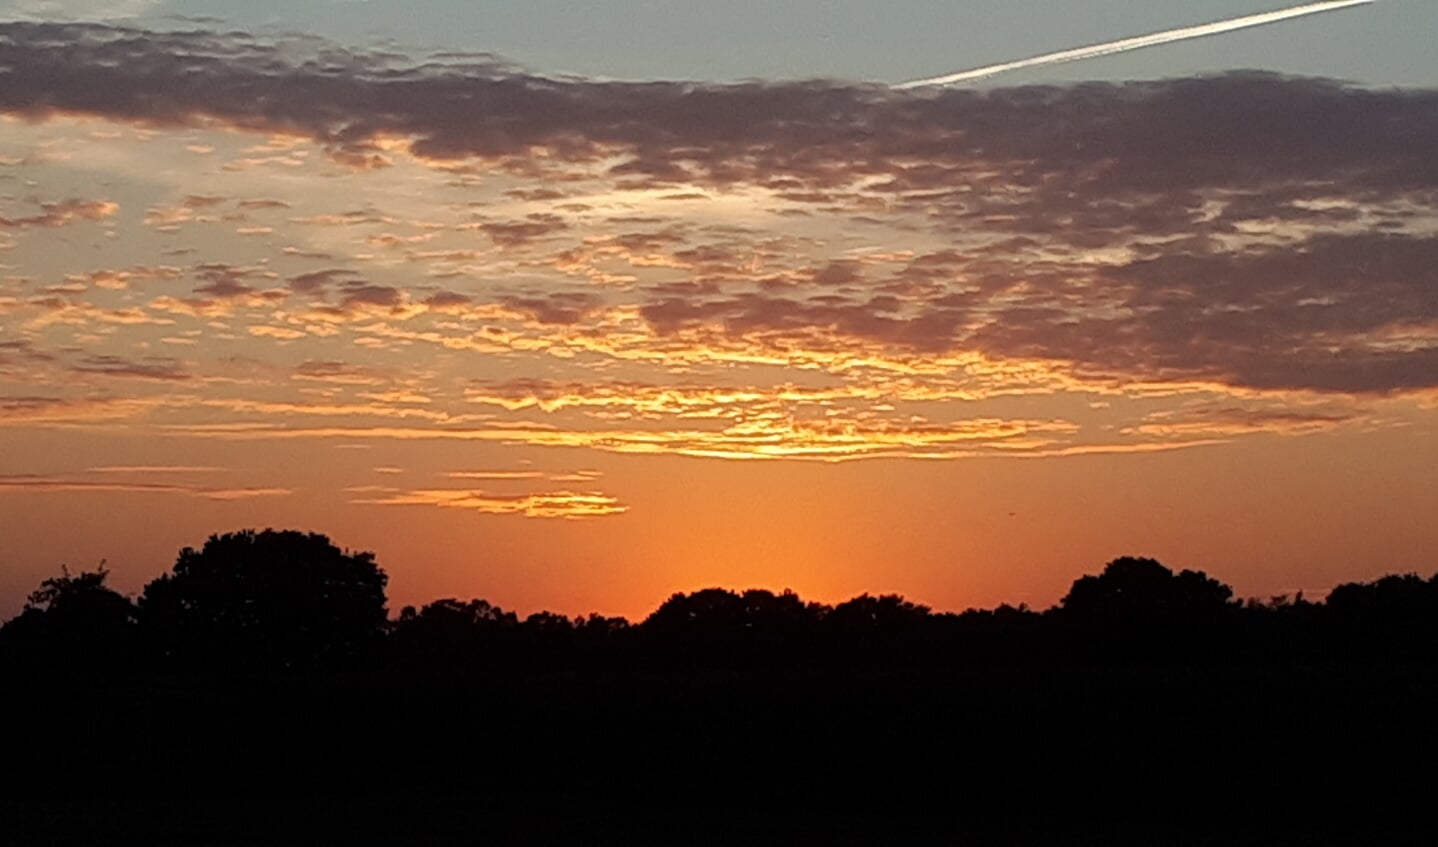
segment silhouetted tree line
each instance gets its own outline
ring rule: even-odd
[[[892,594],[819,605],[787,592],[709,589],[673,595],[639,623],[601,616],[519,615],[482,600],[443,599],[390,614],[384,573],[371,554],[341,551],[322,535],[264,530],[219,535],[178,555],[173,568],[129,599],[109,586],[105,567],[43,580],[20,614],[0,628],[0,680],[5,686],[7,790],[0,792],[0,844],[547,843],[533,828],[546,822],[614,821],[626,807],[637,825],[654,828],[656,809],[668,811],[676,842],[750,843],[778,830],[745,828],[790,813],[799,822],[793,843],[905,843],[894,824],[930,818],[941,827],[934,843],[1057,843],[1184,843],[1184,830],[1203,833],[1191,843],[1333,843],[1332,809],[1359,810],[1363,835],[1347,843],[1405,843],[1384,836],[1407,826],[1431,839],[1431,784],[1395,763],[1430,761],[1438,696],[1438,580],[1400,575],[1338,587],[1323,603],[1294,598],[1239,602],[1229,587],[1199,571],[1174,572],[1150,558],[1121,558],[1078,580],[1051,610],[1011,606],[942,614]],[[1235,839],[1238,807],[1273,810],[1282,788],[1315,813],[1269,816],[1286,838]],[[1134,825],[1143,838],[1074,837],[1086,825]],[[1013,834],[1014,826],[1058,828],[1031,838]],[[493,828],[507,817],[522,828],[511,838]],[[867,823],[879,831],[858,839],[849,828]],[[732,838],[713,831],[735,821]],[[1141,813],[1163,822],[1149,831]],[[833,839],[811,829],[828,822]]]
[[[323,534],[248,530],[210,537],[201,550],[183,549],[170,572],[149,583],[135,601],[108,587],[106,568],[44,579],[19,615],[0,628],[0,656],[13,667],[91,672],[155,668],[214,674],[386,667],[401,670],[510,666],[583,667],[638,663],[646,667],[869,664],[898,665],[1098,661],[1235,661],[1432,658],[1438,651],[1438,576],[1398,575],[1338,586],[1323,602],[1287,597],[1239,602],[1230,587],[1200,571],[1174,572],[1151,558],[1125,557],[1110,561],[1100,574],[1081,576],[1058,605],[1044,611],[1008,606],[941,614],[896,595],[862,595],[833,606],[805,601],[790,591],[708,589],[672,595],[640,623],[595,614],[572,618],[546,611],[522,618],[484,600],[442,599],[388,616],[384,573],[371,553],[341,551]]]

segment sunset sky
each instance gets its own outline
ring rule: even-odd
[[[348,549],[373,550],[390,576],[390,605],[479,596],[514,610],[644,615],[671,593],[711,586],[789,588],[814,601],[891,591],[939,609],[1057,601],[1074,578],[1126,553],[1205,571],[1258,598],[1438,566],[1438,74],[1430,0],[1387,0],[1252,29],[942,88],[894,91],[893,83],[1283,7],[1254,0],[876,2],[314,2],[0,0],[0,619],[12,616],[41,578],[106,560],[121,591],[135,592],[210,534],[254,526],[319,531]]]

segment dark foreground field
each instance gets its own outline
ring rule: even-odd
[[[400,672],[210,679],[153,674],[105,680],[46,675],[6,681],[5,843],[263,844],[284,843],[503,843],[645,841],[672,843],[1112,843],[1116,837],[1146,843],[1433,843],[1438,670],[1426,661],[1330,663],[1101,663],[1016,667],[713,668],[635,667],[576,671]]]

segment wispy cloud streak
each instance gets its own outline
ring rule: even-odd
[[[1222,21],[1171,30],[1051,53],[1020,60],[903,83],[893,87],[901,90],[946,85],[977,80],[1017,70],[1089,59],[1186,40],[1216,35],[1238,30],[1276,23],[1295,18],[1357,6],[1371,4],[1374,0],[1329,0]]]

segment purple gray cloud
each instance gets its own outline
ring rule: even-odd
[[[303,59],[258,37],[205,31],[151,32],[102,24],[0,24],[0,112],[32,119],[73,114],[159,127],[220,125],[310,138],[340,162],[369,168],[394,155],[396,138],[423,161],[474,161],[521,176],[601,179],[623,187],[763,191],[778,212],[815,212],[933,234],[955,244],[887,271],[832,257],[811,267],[785,267],[751,287],[725,287],[757,248],[753,237],[731,244],[699,244],[672,229],[589,242],[587,249],[665,253],[688,278],[634,287],[638,315],[663,339],[689,333],[769,345],[876,345],[926,354],[972,350],[996,359],[1039,359],[1103,378],[1206,380],[1247,388],[1373,395],[1438,388],[1438,95],[1438,91],[1358,88],[1334,81],[1245,72],[1190,79],[914,93],[828,80],[733,84],[605,82],[541,77],[483,57],[411,63],[391,55],[331,47]],[[580,258],[572,223],[560,215],[536,213],[511,219],[477,218],[470,225],[503,251],[550,250],[558,262]],[[290,289],[315,296],[333,291],[336,311],[397,310],[411,301],[398,289],[330,269],[291,277]],[[603,313],[607,299],[586,292],[525,293],[501,301],[542,324],[581,327]],[[255,291],[244,278],[216,271],[195,293],[223,299]],[[87,369],[165,378],[159,365],[98,362]],[[464,309],[470,296],[447,292],[431,297],[434,308]]]

